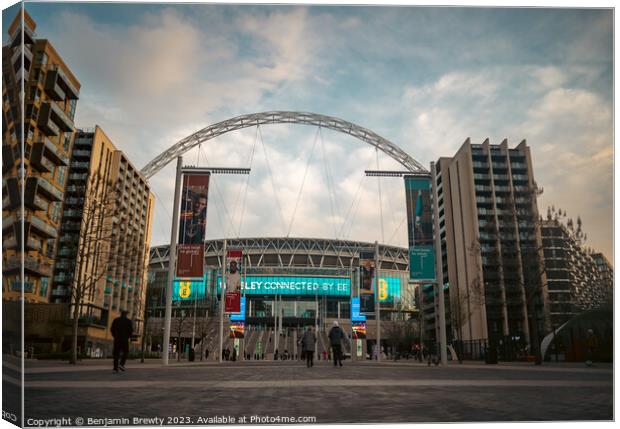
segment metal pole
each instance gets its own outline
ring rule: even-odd
[[[168,365],[169,356],[170,336],[172,305],[173,284],[176,265],[176,248],[178,229],[180,196],[181,188],[182,166],[183,159],[180,155],[177,159],[176,177],[173,207],[173,215],[171,233],[171,238],[169,250],[169,257],[168,278],[166,290],[165,313],[164,329],[163,348],[162,352],[163,360],[163,365]]]
[[[195,344],[195,337],[196,321],[197,301],[194,290],[192,290],[192,294],[194,295],[193,324],[192,329],[192,333],[191,348],[193,351]]]
[[[379,280],[379,248],[378,241],[375,241],[375,277],[374,281],[375,287],[375,312],[376,316],[377,336],[377,341],[378,351],[377,360],[381,362],[381,326],[380,311],[379,292],[378,288]]]
[[[431,162],[431,182],[433,193],[433,209],[435,240],[435,257],[436,265],[438,309],[439,315],[439,335],[440,357],[442,365],[447,365],[447,338],[446,331],[445,308],[444,294],[443,275],[441,252],[441,241],[439,223],[438,195],[436,183],[436,167],[434,162]]]
[[[219,362],[222,363],[223,339],[223,323],[225,307],[225,291],[227,284],[227,240],[224,238],[223,247],[222,269],[221,282],[220,314],[219,341]]]
[[[315,333],[318,337],[319,333],[318,326],[318,318],[319,308],[318,299],[318,295],[319,294],[315,293]],[[319,352],[318,347],[315,347],[315,359],[318,360],[319,358]]]

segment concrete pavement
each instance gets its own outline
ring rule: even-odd
[[[446,367],[431,367],[415,362],[345,362],[344,368],[335,368],[328,362],[321,361],[309,370],[302,362],[292,361],[276,362],[270,361],[228,362],[221,365],[213,362],[180,363],[165,368],[155,360],[142,364],[137,361],[129,361],[126,373],[112,374],[110,361],[94,361],[73,366],[58,362],[26,364],[26,418],[48,418],[112,418],[128,419],[131,424],[133,418],[163,418],[163,424],[204,424],[200,419],[222,416],[312,417],[319,423],[508,421],[609,420],[613,418],[613,374],[610,364],[590,368],[568,364],[548,364],[538,367],[528,364],[483,365],[479,364],[451,364]]]

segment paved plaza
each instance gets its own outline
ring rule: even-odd
[[[113,374],[109,361],[95,361],[72,366],[65,363],[51,362],[26,364],[26,419],[64,418],[76,422],[104,424],[96,418],[128,419],[106,422],[128,424],[159,418],[163,424],[194,424],[225,423],[233,416],[236,422],[255,423],[286,423],[295,421],[325,423],[508,421],[589,420],[609,420],[613,418],[613,372],[610,364],[587,368],[580,365],[552,364],[536,367],[531,364],[451,364],[446,367],[431,367],[415,362],[346,362],[343,368],[334,368],[329,362],[319,362],[310,369],[300,362],[292,361],[277,362],[177,363],[165,368],[155,361],[144,363],[129,361],[126,373]]]

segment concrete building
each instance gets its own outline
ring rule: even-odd
[[[488,140],[481,144],[472,144],[468,138],[453,157],[439,159],[436,164],[436,184],[438,192],[438,208],[444,288],[447,289],[446,300],[448,339],[468,342],[507,341],[523,341],[530,344],[533,322],[537,320],[539,338],[550,329],[548,313],[548,296],[544,271],[539,217],[537,205],[537,187],[534,180],[530,150],[525,141],[510,149],[506,140],[498,145],[491,145]],[[422,288],[425,335],[436,339],[437,319],[437,299]],[[534,308],[537,316],[532,317]]]
[[[99,126],[89,131],[77,130],[72,154],[60,231],[59,244],[51,294],[51,303],[74,305],[78,300],[82,303],[79,310],[80,319],[79,338],[82,350],[94,352],[110,346],[112,339],[109,328],[114,318],[118,317],[121,310],[127,310],[133,322],[136,336],[140,337],[142,331],[154,197],[146,180],[131,163],[123,152],[117,149]]]
[[[557,217],[548,216],[542,223],[542,234],[547,283],[549,295],[551,324],[555,329],[579,313],[612,304],[611,298],[613,285],[613,270],[603,255],[590,253],[582,243],[582,237],[570,222],[566,225]]]
[[[73,143],[74,127],[73,120],[79,95],[80,83],[48,40],[37,38],[35,32],[36,24],[25,11],[23,27],[20,12],[8,28],[8,42],[3,48],[3,212],[3,300],[13,301],[21,298],[21,245],[24,244],[24,298],[27,303],[49,303],[53,271],[70,155]],[[24,176],[24,213],[21,212],[21,181],[19,176],[22,165]],[[21,106],[21,81],[24,85],[24,113]],[[21,148],[22,131],[24,138],[24,152]]]

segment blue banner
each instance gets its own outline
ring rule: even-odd
[[[360,298],[358,297],[354,297],[352,298],[351,299],[351,321],[354,322],[361,322],[366,321],[366,316],[362,314],[360,314]]]
[[[416,246],[409,249],[410,274],[410,278],[421,281],[435,281],[435,267],[434,246]]]
[[[435,268],[435,259],[433,243],[433,223],[431,197],[431,181],[430,176],[404,176],[405,185],[408,231],[410,280],[419,281],[435,281],[436,277]]]

